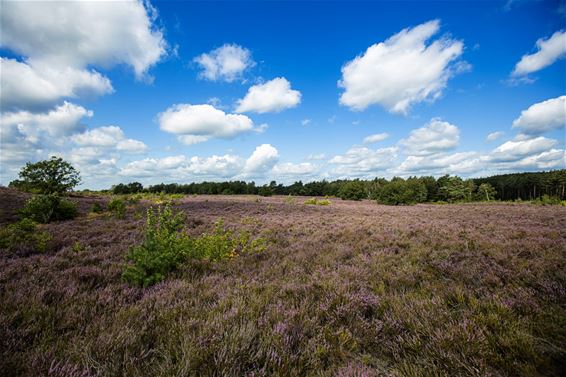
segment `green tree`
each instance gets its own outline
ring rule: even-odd
[[[476,196],[477,200],[482,200],[489,201],[494,199],[497,193],[496,189],[490,184],[488,183],[481,183],[477,189]]]
[[[344,200],[361,200],[368,197],[366,189],[364,183],[358,180],[350,181],[343,184],[338,193],[339,197]]]
[[[11,187],[48,195],[53,194],[61,194],[71,190],[79,184],[81,180],[79,173],[72,165],[61,158],[54,156],[47,160],[40,161],[35,163],[28,162],[24,168],[19,172],[19,179],[10,183]]]

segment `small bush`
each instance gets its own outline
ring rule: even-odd
[[[316,198],[310,198],[304,202],[304,204],[309,205],[314,205],[327,206],[331,204],[330,200],[325,199],[319,200]]]
[[[99,203],[94,203],[92,207],[91,208],[90,212],[93,213],[102,213],[104,210],[103,206]]]
[[[546,194],[541,197],[536,199],[537,200],[532,201],[533,204],[542,205],[559,205],[562,203],[561,202],[560,198],[556,197],[552,197]]]
[[[5,249],[14,252],[37,252],[41,253],[45,252],[52,237],[47,233],[42,231],[38,231],[35,222],[29,218],[25,218],[20,221],[3,228],[0,228],[0,249]]]
[[[75,202],[67,199],[60,199],[57,207],[55,213],[55,220],[66,220],[75,218],[78,214],[77,206]]]
[[[108,210],[112,212],[116,218],[122,219],[125,217],[126,209],[126,205],[123,199],[119,198],[113,198],[108,205]]]
[[[24,217],[40,223],[48,223],[53,220],[66,220],[75,218],[77,216],[78,212],[76,204],[70,200],[61,198],[58,195],[53,194],[49,195],[37,195],[28,200],[21,212]]]
[[[238,236],[232,231],[226,229],[221,221],[216,223],[214,231],[209,234],[205,233],[198,237],[193,238],[182,232],[183,224],[185,219],[182,213],[175,213],[169,205],[162,207],[148,209],[144,239],[143,243],[130,249],[126,259],[130,262],[126,267],[122,275],[123,279],[132,284],[146,287],[164,280],[167,274],[173,271],[186,261],[193,259],[215,262],[225,259],[234,257],[241,253],[261,252],[265,250],[267,246],[266,240],[259,238],[253,239],[248,232],[243,232]]]
[[[131,263],[125,269],[122,276],[129,283],[146,287],[162,281],[168,273],[176,269],[179,264],[185,260],[191,249],[191,240],[187,235],[180,232],[184,218],[181,213],[174,213],[168,204],[164,207],[152,208],[148,208],[144,239],[143,243],[130,249],[127,258]]]

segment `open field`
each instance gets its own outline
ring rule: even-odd
[[[74,220],[41,225],[54,239],[44,254],[0,252],[0,375],[98,376],[174,376],[227,375],[231,376],[316,375],[359,376],[387,375],[404,376],[460,375],[495,376],[557,376],[566,374],[566,207],[519,204],[489,204],[382,206],[370,201],[355,202],[332,199],[330,206],[304,205],[305,198],[238,196],[186,196],[173,206],[187,215],[186,230],[195,236],[211,229],[219,218],[235,232],[248,231],[267,240],[267,250],[214,263],[201,261],[187,264],[160,283],[149,288],[131,287],[120,279],[129,247],[141,243],[146,201],[129,206],[125,220],[88,212],[93,203],[109,201],[103,197],[71,198],[79,202],[80,216]],[[14,210],[22,206],[25,197],[10,190],[0,190],[0,224],[15,220]]]

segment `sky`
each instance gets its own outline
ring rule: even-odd
[[[566,83],[566,1],[362,1],[219,2],[159,1],[3,1],[0,10],[0,184],[7,185],[25,164],[58,155],[73,164],[82,174],[81,188],[104,189],[121,182],[157,183],[244,180],[260,184],[274,180],[283,183],[327,179],[456,175],[474,177],[511,172],[565,169]]]

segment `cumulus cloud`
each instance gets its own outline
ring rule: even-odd
[[[232,82],[241,78],[245,70],[253,67],[255,63],[252,58],[250,50],[236,44],[224,44],[224,45],[211,51],[208,53],[204,53],[192,60],[202,68],[199,77],[212,81],[221,81]]]
[[[453,149],[458,146],[460,133],[458,127],[438,118],[433,118],[423,127],[411,131],[408,137],[400,141],[400,144],[404,146],[406,154],[416,156],[423,156],[447,151]]]
[[[291,163],[281,163],[274,166],[272,170],[272,175],[278,177],[290,177],[310,175],[315,172],[315,166],[311,163],[297,163],[299,164]]]
[[[29,138],[38,138],[42,134],[46,134],[53,137],[67,136],[75,132],[82,130],[83,128],[79,121],[85,117],[91,117],[94,113],[80,106],[65,101],[63,104],[50,111],[42,113],[34,113],[27,111],[20,111],[4,113],[0,113],[0,126],[4,129],[17,128],[19,132],[25,135]]]
[[[445,37],[438,38],[430,43],[426,43],[439,31],[440,23],[437,19],[411,28],[407,28],[389,38],[385,41],[370,46],[363,54],[348,62],[342,67],[342,78],[339,82],[339,86],[345,90],[340,99],[340,103],[349,107],[354,110],[363,110],[372,105],[377,104],[382,106],[393,113],[407,114],[411,105],[427,100],[435,100],[440,96],[448,81],[456,72],[468,65],[463,63],[455,64],[462,53],[464,46],[462,42]]]
[[[35,62],[46,63],[51,66],[84,67],[90,65],[97,65],[107,67],[118,64],[125,64],[132,67],[137,77],[142,77],[166,52],[166,44],[162,32],[154,27],[155,11],[148,2],[131,0],[115,2],[72,1],[58,2],[8,2],[4,4],[0,19],[2,23],[2,47],[7,48]]]
[[[487,141],[490,142],[494,141],[498,139],[504,135],[505,133],[502,131],[497,131],[495,132],[489,133],[486,138]]]
[[[366,147],[354,146],[347,151],[344,155],[338,155],[329,160],[330,163],[336,165],[332,172],[335,175],[347,177],[359,177],[377,173],[391,167],[397,157],[398,148],[394,147],[382,148],[374,150]]]
[[[558,141],[540,136],[535,138],[514,140],[508,141],[495,148],[491,153],[489,157],[490,161],[497,162],[508,162],[517,161],[527,157],[546,152],[557,146]]]
[[[243,171],[244,175],[252,177],[260,176],[266,173],[272,169],[277,162],[279,158],[279,154],[276,148],[269,144],[262,144],[256,148],[250,157],[246,161]]]
[[[2,89],[0,97],[0,102],[4,110],[8,109],[13,111],[25,109],[32,110],[40,110],[55,104],[62,98],[76,98],[80,96],[92,96],[101,95],[113,92],[113,88],[109,80],[96,71],[64,67],[51,68],[50,66],[40,64],[32,65],[12,59],[0,58],[0,63],[2,70],[0,77],[0,85]]]
[[[566,32],[562,31],[557,31],[550,37],[546,39],[542,38],[536,41],[536,46],[537,50],[536,53],[524,55],[516,65],[512,73],[514,77],[526,75],[530,73],[538,71],[552,64],[556,61],[566,56]]]
[[[106,126],[93,129],[80,134],[73,135],[71,138],[74,143],[81,146],[107,148],[114,148],[118,151],[133,153],[139,153],[147,151],[147,147],[142,141],[127,138],[121,128],[116,126]]]
[[[229,139],[235,137],[236,135],[254,130],[254,125],[252,120],[245,115],[237,114],[228,114],[208,104],[197,105],[185,104],[179,104],[168,108],[165,112],[158,114],[158,120],[161,130],[179,135],[179,140],[189,145],[205,141],[213,137]]]
[[[291,89],[291,84],[285,77],[279,77],[262,84],[255,85],[249,88],[246,96],[242,99],[238,100],[236,111],[240,113],[245,112],[267,113],[268,112],[279,112],[286,109],[295,107],[301,102],[301,92]]]
[[[369,144],[379,142],[384,140],[389,137],[389,134],[387,133],[379,133],[377,134],[370,135],[366,137],[363,139],[364,144]]]
[[[527,109],[521,112],[521,115],[513,121],[513,128],[515,128],[526,134],[539,134],[556,129],[563,128],[566,126],[566,96],[562,96],[551,99],[538,103],[534,104]]]
[[[422,156],[409,156],[394,170],[396,174],[406,175],[411,174],[421,175],[426,174],[457,174],[457,175],[474,173],[481,171],[485,166],[477,152],[460,152],[451,154],[443,153],[434,155]]]
[[[110,80],[90,67],[108,68],[120,64],[132,67],[138,79],[148,78],[147,71],[166,54],[166,43],[161,32],[154,27],[155,12],[149,3],[132,0],[115,2],[72,1],[56,2],[24,2],[10,1],[3,4],[0,20],[2,27],[1,47],[12,51],[22,57],[21,61],[5,58],[1,60],[2,70],[0,81],[2,88],[0,102],[5,109],[35,110],[52,106],[62,99],[90,95],[100,95],[112,92]]]

